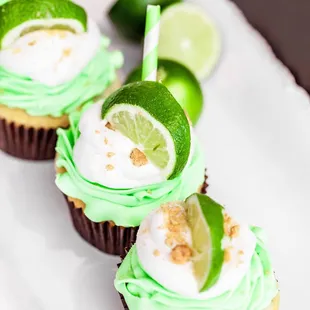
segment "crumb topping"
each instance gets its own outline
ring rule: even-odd
[[[37,42],[34,40],[30,42],[28,42],[28,46],[34,46]]]
[[[111,171],[114,170],[114,166],[110,164],[108,164],[107,166],[106,164],[106,169],[107,171]]]
[[[149,229],[148,228],[144,228],[141,232],[143,234],[145,234],[149,232]]]
[[[66,48],[68,49],[64,49],[63,52],[63,56],[66,57],[70,56],[72,52],[71,48]]]
[[[104,141],[105,145],[109,144],[108,143],[108,140],[105,136]]]
[[[238,225],[234,225],[236,226],[231,227],[231,232],[230,237],[235,238],[239,236],[240,230],[240,226]]]
[[[62,55],[59,60],[59,63],[63,61],[64,59],[65,58],[70,56],[72,52],[71,48],[66,48],[68,49],[64,49],[62,53]]]
[[[224,231],[225,235],[231,238],[235,238],[239,236],[240,230],[240,226],[226,213],[224,213]]]
[[[18,54],[22,51],[21,48],[14,48],[13,50],[13,54]]]
[[[114,131],[116,130],[114,128],[110,122],[107,122],[105,126],[107,128]]]
[[[224,262],[226,262],[226,263],[230,261],[231,259],[231,255],[230,248],[228,248],[224,250]]]
[[[160,256],[160,251],[157,249],[155,249],[153,253],[153,255],[157,257]]]
[[[97,134],[100,134],[100,130],[95,130],[96,135]]]
[[[172,263],[179,264],[185,264],[191,259],[192,255],[192,251],[191,247],[187,243],[186,238],[186,234],[188,230],[188,225],[187,221],[186,212],[183,206],[182,202],[174,203],[168,203],[161,206],[160,210],[164,215],[164,225],[157,228],[162,229],[167,229],[166,235],[165,244],[171,248],[170,259]]]
[[[171,252],[170,257],[171,261],[176,264],[184,264],[190,261],[192,256],[192,249],[186,244],[182,245],[178,245],[173,248]]]
[[[134,166],[139,167],[146,165],[148,162],[148,160],[144,153],[139,150],[140,149],[134,148],[131,153],[130,156],[131,161]]]
[[[108,158],[110,158],[114,156],[116,154],[113,152],[108,152],[107,155]]]

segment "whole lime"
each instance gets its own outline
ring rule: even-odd
[[[161,83],[166,86],[175,98],[187,113],[194,126],[196,124],[201,114],[203,106],[203,94],[199,83],[197,79],[193,73],[187,68],[183,65],[177,62],[170,60],[163,59],[159,59],[157,77],[157,81]],[[136,81],[140,81],[142,74],[142,68],[143,67],[139,66],[132,71],[128,76],[125,83],[126,84]]]
[[[146,13],[147,5],[160,5],[162,10],[171,5],[183,1],[181,0],[118,0],[111,8],[108,15],[110,19],[116,28],[125,38],[130,39],[136,41],[142,41],[144,34]]]

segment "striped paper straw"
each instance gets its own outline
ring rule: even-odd
[[[142,74],[142,80],[155,81],[157,76],[158,56],[158,44],[159,40],[160,20],[160,6],[147,5],[147,9],[146,20],[145,34],[143,55]]]

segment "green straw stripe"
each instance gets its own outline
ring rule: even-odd
[[[145,31],[145,36],[149,33],[152,28],[160,21],[160,5],[154,6],[149,5],[147,8],[147,13]]]
[[[143,61],[142,76],[142,80],[146,80],[146,79],[153,71],[157,69],[158,62],[157,55],[157,47],[147,55],[146,56]]]

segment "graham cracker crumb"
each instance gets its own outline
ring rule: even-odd
[[[239,249],[238,253],[240,256],[244,255],[244,251],[240,250]]]
[[[231,232],[230,237],[235,238],[239,236],[240,230],[240,226],[238,225],[236,225],[231,228]]]
[[[104,141],[104,142],[107,146],[108,143],[108,140],[105,136]]]
[[[110,158],[114,156],[116,154],[113,152],[108,152],[107,155],[108,158]]]
[[[185,236],[186,230],[187,232],[188,227],[185,209],[182,207],[181,203],[168,203],[163,205],[162,205],[160,209],[164,213],[165,223],[164,228],[167,229],[165,244],[171,248],[177,245],[182,245],[186,244]]]
[[[107,122],[105,126],[107,128],[111,130],[115,131],[114,127],[112,126],[110,122]]]
[[[111,171],[114,170],[114,166],[110,164],[108,164],[107,166],[106,164],[106,169],[107,171]]]
[[[229,262],[231,260],[231,256],[230,249],[225,249],[224,252],[224,262]]]
[[[160,256],[160,251],[157,249],[155,249],[153,253],[153,255],[157,257]]]
[[[192,256],[192,250],[188,245],[184,244],[185,245],[178,245],[173,248],[170,255],[170,258],[173,263],[181,265],[186,263],[189,262]]]
[[[226,212],[224,215],[224,231],[225,235],[231,238],[239,237],[240,227]]]
[[[37,43],[34,39],[33,41],[28,42],[28,46],[33,46]]]
[[[131,159],[133,165],[139,167],[146,165],[148,162],[148,160],[144,153],[139,150],[140,149],[134,148],[131,153],[130,155],[130,159]]]
[[[144,228],[141,232],[143,234],[145,234],[149,232],[149,229],[148,228]]]
[[[100,130],[95,130],[96,135],[97,134],[100,134]]]
[[[13,50],[13,54],[18,54],[22,51],[21,48],[14,48]]]
[[[71,48],[66,48],[68,49],[64,49],[63,52],[63,56],[66,57],[70,56],[72,52]]]

